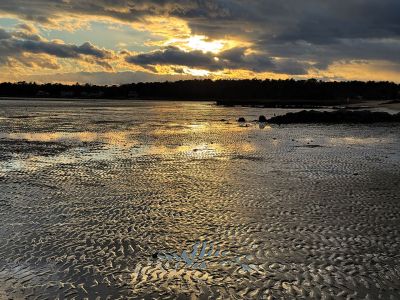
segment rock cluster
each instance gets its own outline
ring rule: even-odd
[[[277,124],[304,123],[326,123],[330,124],[351,123],[363,123],[365,124],[383,122],[400,122],[400,113],[394,115],[384,112],[359,111],[343,110],[339,110],[330,112],[326,111],[319,111],[312,110],[308,111],[304,110],[299,112],[293,113],[288,113],[285,115],[273,117],[267,121],[270,123]]]

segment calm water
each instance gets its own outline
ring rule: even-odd
[[[212,103],[170,102],[11,101],[1,100],[0,105],[0,299],[97,299],[155,298],[180,299],[282,299],[303,298],[400,299],[400,129],[394,125],[293,125],[261,127],[252,121],[262,115],[284,114],[287,110],[276,109],[215,107]],[[249,122],[247,127],[241,127],[234,120],[243,115]]]

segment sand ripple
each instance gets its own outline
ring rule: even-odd
[[[250,299],[400,299],[400,154],[400,133],[397,127],[381,125],[342,126],[292,125],[260,129],[256,124],[249,123],[249,127],[240,127],[233,121],[243,115],[248,120],[257,119],[259,114],[270,115],[272,110],[215,107],[201,103],[114,105],[108,104],[95,108],[90,104],[21,106],[8,104],[1,110],[0,169],[0,298],[25,299],[127,299],[153,298]],[[27,109],[32,118],[8,118]]]

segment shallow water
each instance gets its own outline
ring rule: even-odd
[[[284,114],[287,110],[278,109],[217,107],[208,102],[24,101],[2,100],[0,104],[0,298],[27,299],[163,298],[240,299],[313,298],[400,299],[400,131],[397,125],[293,125],[260,127],[252,121],[244,128],[234,122],[240,115],[251,121],[260,115]]]

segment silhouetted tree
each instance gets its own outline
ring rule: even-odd
[[[78,83],[73,85],[53,84],[38,84],[34,82],[0,83],[0,97],[44,97],[67,98],[101,98],[118,99],[137,98],[141,99],[190,100],[216,100],[223,104],[255,104],[262,103],[262,100],[278,100],[307,101],[316,100],[320,101],[353,99],[360,100],[392,100],[400,98],[400,85],[392,82],[357,81],[339,82],[325,82],[314,79],[304,80],[261,80],[257,79],[247,80],[191,80],[171,82],[137,83],[107,86],[100,86],[88,84],[82,85]]]

